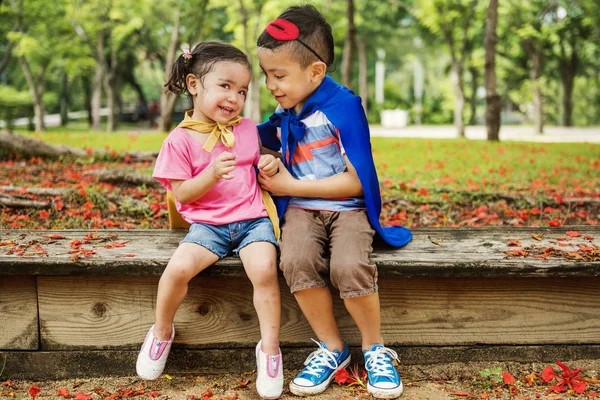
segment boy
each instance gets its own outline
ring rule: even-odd
[[[297,395],[312,395],[325,391],[337,371],[350,363],[349,347],[341,338],[333,313],[332,296],[323,277],[328,275],[332,285],[338,289],[346,307],[361,332],[365,365],[368,372],[368,391],[377,398],[397,398],[402,392],[402,383],[393,363],[398,354],[383,345],[380,326],[380,314],[376,268],[369,260],[375,231],[391,245],[402,246],[412,239],[410,231],[402,227],[382,228],[378,221],[381,208],[379,186],[371,153],[368,125],[359,98],[326,75],[334,60],[334,46],[331,27],[314,7],[308,5],[290,8],[269,24],[257,41],[259,61],[266,76],[266,86],[280,105],[269,121],[259,126],[262,145],[269,149],[280,152],[283,160],[278,173],[271,177],[259,175],[259,183],[278,198],[278,210],[283,221],[280,264],[287,282],[305,316],[319,340],[318,349],[307,358],[304,369],[290,383],[290,391]]]

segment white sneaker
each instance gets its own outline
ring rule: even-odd
[[[257,376],[256,383],[256,388],[259,395],[265,399],[276,399],[282,396],[283,384],[284,379],[283,374],[283,367],[281,351],[276,355],[271,355],[264,353],[261,349],[261,342],[260,340],[256,347]]]
[[[154,335],[154,324],[150,329],[141,348],[140,352],[137,359],[136,368],[138,377],[145,380],[154,380],[160,377],[164,369],[171,347],[175,334],[175,330],[173,325],[171,337],[169,341],[159,341]]]

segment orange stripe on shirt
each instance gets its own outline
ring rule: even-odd
[[[313,149],[320,148],[324,147],[333,143],[338,143],[339,140],[336,138],[328,138],[306,144],[298,145],[294,153],[293,164],[297,164],[303,162],[310,161],[314,160],[311,151]]]

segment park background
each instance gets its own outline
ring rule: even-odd
[[[549,275],[540,288],[525,278],[502,282],[488,291],[461,283],[451,290],[429,291],[414,298],[432,304],[442,318],[436,329],[443,328],[454,298],[471,290],[482,293],[480,308],[493,342],[520,311],[531,317],[522,321],[524,339],[547,332],[535,324],[546,315],[553,333],[574,352],[582,337],[597,340],[592,325],[598,318],[593,272],[598,260],[598,239],[584,233],[597,229],[600,212],[600,7],[598,0],[404,0],[311,0],[333,26],[337,61],[331,75],[361,96],[371,125],[374,156],[381,182],[384,224],[436,228],[505,226],[475,230],[483,242],[495,231],[507,248],[500,264],[524,257],[550,259],[540,270]],[[242,47],[254,63],[252,90],[244,115],[260,123],[276,106],[265,86],[256,61],[255,41],[264,26],[293,2],[269,0],[52,0],[0,0],[0,227],[7,240],[0,241],[0,252],[44,265],[46,243],[89,230],[168,228],[168,215],[163,190],[151,176],[154,160],[163,140],[189,106],[186,99],[169,97],[164,91],[165,73],[182,50],[202,40],[219,39]],[[577,364],[588,384],[585,394],[557,393],[541,376],[551,367],[532,358],[530,364],[469,363],[469,373],[444,365],[426,368],[402,366],[403,380],[408,375],[405,398],[435,400],[455,398],[549,399],[596,398],[600,387],[598,360]],[[228,376],[166,376],[145,388],[136,378],[71,379],[57,382],[10,380],[5,371],[15,365],[10,351],[0,355],[0,398],[34,398],[41,388],[40,398],[112,398],[140,396],[181,399],[212,398],[252,398],[251,373]],[[131,292],[130,282],[146,282],[144,278],[63,276],[13,277],[0,276],[9,295],[0,311],[11,313],[11,292],[16,311],[10,321],[28,321],[18,282],[29,282],[34,325],[24,324],[26,337],[37,330],[39,313],[36,281],[54,281],[70,312],[56,312],[58,326],[73,313],[78,321],[104,321],[105,303]],[[471,231],[414,229],[422,241],[449,254],[457,249],[437,236]],[[121,253],[126,260],[138,261],[131,243],[116,241],[116,234],[106,248]],[[319,399],[366,398],[365,394],[335,386]],[[69,241],[70,268],[92,253]],[[537,255],[508,232],[534,243],[553,242]],[[517,302],[495,304],[488,293],[509,293]],[[559,278],[563,263],[581,270],[582,276]],[[57,229],[51,234],[41,230],[42,243],[28,229]],[[86,338],[80,332],[66,331],[67,340]],[[114,282],[101,288],[81,283],[103,281]],[[382,121],[382,110],[392,110],[392,121]],[[393,329],[404,332],[414,327],[396,324]],[[52,358],[52,370],[66,366]],[[142,235],[163,235],[163,231],[145,231]],[[488,254],[484,243],[475,253]]]
[[[600,198],[600,146],[600,131],[600,7],[595,0],[549,1],[426,0],[420,1],[325,0],[312,2],[331,23],[336,41],[336,63],[331,75],[361,96],[372,128],[374,153],[382,187],[385,223],[412,226],[456,226],[508,225],[559,226],[567,224],[597,224]],[[267,118],[277,105],[264,86],[264,78],[257,63],[255,42],[263,27],[287,7],[298,2],[266,0],[160,0],[59,0],[49,3],[36,0],[4,0],[0,2],[0,134],[2,164],[0,178],[0,226],[14,228],[163,228],[168,226],[164,191],[150,178],[154,158],[167,132],[177,124],[190,103],[165,92],[163,85],[170,66],[183,50],[200,41],[216,39],[232,43],[244,50],[253,62],[252,83],[244,114],[259,123]],[[488,141],[464,140],[472,131]],[[384,109],[392,119],[381,121]],[[458,138],[443,141],[434,137]]]

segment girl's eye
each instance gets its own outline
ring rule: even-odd
[[[247,96],[247,92],[245,91],[241,91],[238,93],[245,97]]]
[[[283,77],[284,76],[279,76],[275,75],[273,76],[277,79],[282,79]]]
[[[226,89],[229,89],[230,88],[229,84],[223,84],[220,86]]]

